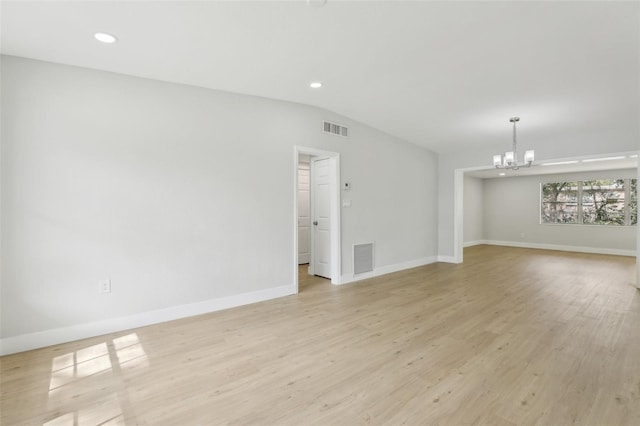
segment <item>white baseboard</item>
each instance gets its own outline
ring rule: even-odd
[[[454,256],[447,256],[441,255],[437,256],[437,262],[450,263],[459,263]]]
[[[477,245],[487,244],[487,241],[485,240],[477,240],[473,241],[464,242],[462,247],[469,247]]]
[[[587,253],[612,255],[629,256],[636,256],[636,250],[628,250],[604,248],[573,246],[537,243],[487,240],[483,244],[502,246],[551,250],[565,251]]]
[[[175,306],[163,309],[145,312],[129,316],[109,319],[95,322],[48,330],[0,339],[0,355],[5,355],[102,335],[188,317],[217,311],[285,296],[295,294],[296,290],[294,286],[288,285],[258,291],[203,301],[195,303]]]
[[[373,271],[356,275],[350,274],[345,274],[341,276],[340,285],[354,282],[383,275],[434,263],[437,261],[436,255],[431,257],[423,258],[391,265],[387,265],[374,269]]]

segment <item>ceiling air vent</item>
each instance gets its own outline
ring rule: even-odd
[[[341,136],[347,137],[348,135],[348,128],[337,124],[325,121],[324,120],[323,125],[324,132],[330,133]]]

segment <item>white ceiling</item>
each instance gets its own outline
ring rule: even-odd
[[[637,126],[640,112],[640,2],[474,2],[398,1],[378,2],[329,0],[325,7],[309,7],[304,0],[277,2],[93,1],[45,2],[1,1],[2,53],[229,91],[297,102],[326,108],[440,153],[503,141],[508,148],[511,129],[508,117],[520,115],[519,131],[526,131],[530,141],[550,131],[559,139],[568,134],[595,132],[614,126]],[[92,38],[96,31],[110,32],[120,39],[115,45],[100,44]],[[321,90],[311,90],[308,85],[315,79],[325,83]]]

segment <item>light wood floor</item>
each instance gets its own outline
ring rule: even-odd
[[[5,357],[1,358],[1,424],[57,425],[134,424],[157,425],[274,424],[280,425],[439,424],[640,425],[640,292],[633,287],[635,258],[482,246],[466,249],[464,265],[435,264],[340,287],[332,286],[322,279],[301,277],[301,294],[253,305]]]

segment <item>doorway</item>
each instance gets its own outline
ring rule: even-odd
[[[300,281],[309,282],[303,274],[305,269],[308,275],[330,279],[332,284],[340,284],[340,254],[339,165],[339,154],[310,148],[296,146],[294,153],[295,164],[294,219],[294,277],[296,293],[300,291]],[[306,260],[308,268],[304,267]]]

